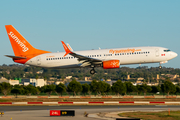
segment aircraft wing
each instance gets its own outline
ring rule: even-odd
[[[78,58],[79,61],[86,60],[90,62],[102,62],[102,60],[97,59],[88,57],[86,56],[80,55],[73,52],[72,53],[68,53],[71,55],[77,58]]]
[[[86,56],[81,55],[71,51],[69,48],[70,47],[67,47],[65,43],[62,41],[61,41],[66,52],[66,55],[65,53],[64,57],[68,54],[69,54],[79,59],[78,60],[81,64],[82,62],[81,66],[85,67],[86,66],[98,64],[101,64],[102,62],[102,60],[97,59],[88,57]]]

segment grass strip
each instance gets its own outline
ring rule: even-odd
[[[170,111],[170,116],[168,112],[169,111],[164,111],[160,112],[133,112],[121,113],[117,115],[124,117],[139,118],[145,120],[180,120],[180,111]]]

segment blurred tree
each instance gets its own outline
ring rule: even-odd
[[[32,94],[36,94],[37,93],[37,89],[32,85],[30,84],[26,86],[24,86],[24,94],[28,95],[29,96]]]
[[[112,91],[119,95],[120,94],[125,94],[126,90],[126,85],[124,83],[123,84],[121,80],[119,80],[113,84],[112,87]]]
[[[180,88],[177,84],[176,87],[176,93],[175,91],[176,95],[179,93],[180,93]]]
[[[4,82],[0,84],[1,91],[6,97],[7,95],[11,90],[11,85],[8,83]]]
[[[152,91],[151,92],[155,94],[156,94],[156,93],[161,91],[161,89],[160,85],[156,86],[151,86]]]
[[[17,97],[18,96],[16,95],[21,94],[21,89],[19,88],[13,88],[11,91],[11,93],[15,95],[16,99]]]
[[[144,85],[141,85],[142,91],[144,92],[144,96],[145,96],[147,92],[151,92],[152,88],[146,84],[142,84]]]
[[[167,93],[167,96],[169,96],[169,93],[175,93],[176,92],[176,88],[174,84],[171,82],[167,80],[168,81],[163,82],[165,83],[161,85],[161,88],[164,93]]]
[[[68,85],[67,88],[69,92],[73,92],[73,95],[75,95],[75,97],[77,93],[82,91],[82,85],[78,82],[76,80],[72,80]]]
[[[96,80],[93,80],[90,85],[90,88],[93,93],[95,93],[95,96],[97,94],[98,90],[98,84]]]
[[[85,84],[82,84],[82,92],[84,95],[88,93],[90,90],[90,84],[89,86],[86,82]]]
[[[66,86],[64,84],[60,83],[61,84],[57,85],[55,91],[56,89],[56,92],[61,94],[62,97],[62,93],[65,92],[66,92]]]
[[[126,92],[129,93],[133,92],[135,89],[135,87],[131,82],[127,81],[129,82],[124,82],[124,83],[126,86]]]
[[[50,85],[46,85],[45,88],[44,92],[48,94],[49,97],[52,93],[53,92],[55,91],[56,87],[56,85],[52,84]]]

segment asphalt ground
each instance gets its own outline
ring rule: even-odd
[[[107,105],[103,106],[99,105],[83,106],[43,106],[39,106],[35,105],[37,106],[0,106],[0,111],[5,113],[4,114],[1,118],[0,116],[0,120],[50,120],[48,119],[55,120],[60,120],[58,119],[65,120],[71,120],[69,119],[78,120],[92,120],[105,119],[114,120],[116,119],[108,118],[94,118],[91,114],[91,117],[90,118],[84,117],[84,112],[86,112],[90,114],[97,113],[108,112],[127,111],[168,111],[168,109],[173,110],[180,110],[180,105],[138,105],[134,106],[130,105],[124,106],[126,105]],[[75,116],[73,117],[50,117],[49,112],[49,110],[75,110]]]
[[[81,105],[77,106],[79,105],[74,106],[70,105],[57,105],[43,106],[38,105],[34,106],[0,106],[0,111],[25,111],[42,110],[46,110],[57,109],[61,110],[62,109],[73,109],[71,110],[77,109],[75,110],[80,109],[119,109],[117,110],[123,111],[125,109],[129,109],[136,110],[136,109],[140,110],[141,108],[144,109],[155,109],[164,108],[179,109],[180,111],[180,105],[138,105],[134,106],[130,105],[104,105],[106,106],[102,105]]]

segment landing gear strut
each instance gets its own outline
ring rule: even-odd
[[[95,72],[94,68],[90,70],[90,74],[93,74],[91,75],[95,74]]]
[[[162,67],[160,62],[159,65],[159,69],[163,68]]]

